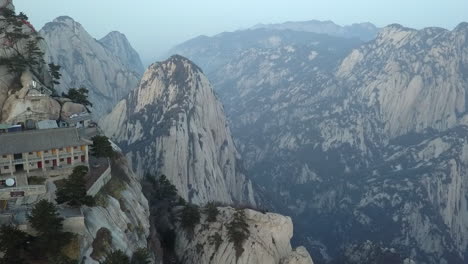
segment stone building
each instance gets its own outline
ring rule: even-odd
[[[88,166],[89,158],[88,149],[91,142],[80,137],[76,128],[64,128],[60,129],[56,129],[34,130],[22,132],[16,132],[0,134],[0,200],[5,200],[14,199],[21,197],[46,194],[46,186],[42,183],[38,183],[31,180],[38,177],[45,180],[50,177],[67,176],[73,168],[79,165],[83,165]]]
[[[54,129],[36,130],[21,132],[0,134],[0,176],[8,175],[12,176],[16,173],[26,172],[28,175],[31,171],[38,170],[46,171],[48,170],[66,167],[73,167],[79,165],[87,165],[89,160],[88,147],[91,142],[81,138],[76,128],[64,128],[60,129]]]

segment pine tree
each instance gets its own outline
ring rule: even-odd
[[[74,88],[69,89],[68,93],[63,93],[62,96],[65,97],[69,98],[71,100],[75,103],[81,104],[86,106],[90,106],[92,107],[93,105],[88,99],[89,90],[84,87],[82,87],[78,89]]]
[[[30,238],[26,233],[14,227],[4,225],[0,227],[0,251],[4,253],[3,257],[0,259],[0,263],[19,264],[26,264],[25,255],[25,251]]]
[[[109,140],[106,136],[96,136],[92,138],[93,142],[93,144],[91,147],[91,154],[97,157],[107,157],[111,158],[115,156],[115,153]]]
[[[49,66],[49,72],[51,75],[53,79],[53,83],[56,85],[60,84],[60,82],[59,81],[62,75],[60,72],[61,66],[59,65],[53,64],[55,63],[51,63],[47,65]]]
[[[150,259],[150,255],[147,249],[143,248],[139,248],[133,253],[130,264],[149,264],[151,263]]]
[[[56,207],[53,203],[51,203],[45,200],[40,200],[34,207],[31,211],[31,214],[27,217],[31,225],[40,235],[51,234],[59,232],[62,230],[62,223],[64,219],[60,217]]]
[[[85,166],[78,166],[73,169],[72,173],[68,179],[64,180],[64,184],[57,189],[56,194],[57,198],[56,199],[57,203],[61,204],[66,203],[71,206],[75,207],[79,207],[83,205],[92,206],[94,205],[94,200],[92,196],[87,195],[86,188],[86,182],[85,177],[88,172],[88,168]]]
[[[130,262],[129,258],[125,253],[120,250],[116,250],[111,253],[107,254],[105,261],[99,263],[102,264],[129,264]]]

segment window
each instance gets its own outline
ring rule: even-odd
[[[73,158],[76,160],[78,160],[78,157],[76,156]]]
[[[48,153],[50,151],[47,150],[45,151],[44,152],[44,153]]]
[[[7,155],[3,155],[2,158],[7,158]]]
[[[74,148],[75,149],[77,149],[76,145]]]
[[[9,169],[9,166],[4,166],[5,171],[6,170]]]
[[[48,164],[51,162],[48,160],[46,160],[45,163]]]
[[[62,158],[61,157],[60,162],[64,162],[64,158]]]
[[[33,155],[33,152],[29,152],[29,155]]]

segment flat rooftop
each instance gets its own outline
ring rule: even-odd
[[[81,138],[76,128],[62,128],[58,129],[54,129],[34,130],[19,132],[0,134],[0,155],[40,151],[85,145],[89,145],[91,143]]]

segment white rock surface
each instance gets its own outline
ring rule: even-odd
[[[139,80],[140,75],[126,66],[119,57],[119,55],[108,49],[102,44],[93,38],[80,24],[69,17],[58,17],[52,22],[48,23],[41,29],[40,33],[44,38],[48,46],[46,57],[48,61],[52,62],[61,66],[62,77],[57,88],[59,93],[65,92],[70,88],[75,88],[86,87],[90,92],[89,96],[93,105],[93,112],[98,118],[109,112],[117,102],[127,95],[129,91],[135,88]]]
[[[198,67],[186,59],[179,56],[175,56],[164,62],[153,64],[145,73],[138,88],[132,92],[126,100],[120,102],[109,116],[104,118],[100,124],[104,131],[121,146],[139,176],[143,176],[147,172],[157,175],[165,174],[178,189],[180,194],[189,201],[199,204],[203,204],[209,201],[233,202],[255,204],[252,184],[243,173],[240,161],[225,118],[222,106],[218,101],[209,82]]]
[[[293,234],[293,226],[290,218],[281,215],[270,213],[262,213],[245,208],[246,222],[249,226],[250,236],[244,243],[243,247],[244,252],[236,259],[236,253],[233,243],[229,242],[226,224],[230,222],[236,209],[228,207],[224,208],[219,208],[220,212],[215,223],[206,222],[204,214],[200,224],[195,227],[193,239],[186,235],[185,231],[178,227],[176,243],[176,253],[180,261],[184,264],[198,263],[213,264],[313,264],[311,257],[305,248],[301,247],[292,251],[290,240]],[[215,243],[210,242],[215,234],[220,234],[222,241],[217,249]]]
[[[99,262],[92,259],[89,255],[93,252],[92,243],[96,236],[97,231],[102,228],[108,229],[112,235],[111,251],[116,250],[121,250],[130,256],[139,248],[148,248],[147,239],[150,233],[149,212],[148,202],[142,193],[141,186],[136,177],[128,166],[124,158],[118,161],[118,166],[124,172],[128,182],[124,183],[125,187],[119,199],[111,196],[106,196],[108,200],[106,207],[100,207],[84,208],[83,212],[85,217],[86,230],[82,245],[82,257],[86,258],[85,264],[98,264]],[[116,176],[114,171],[111,177],[122,177]]]
[[[123,63],[130,69],[135,71],[140,74],[143,74],[145,69],[142,63],[139,55],[133,48],[124,34],[114,31],[108,34],[103,38],[98,41],[103,44],[107,49],[111,51],[120,58]]]

